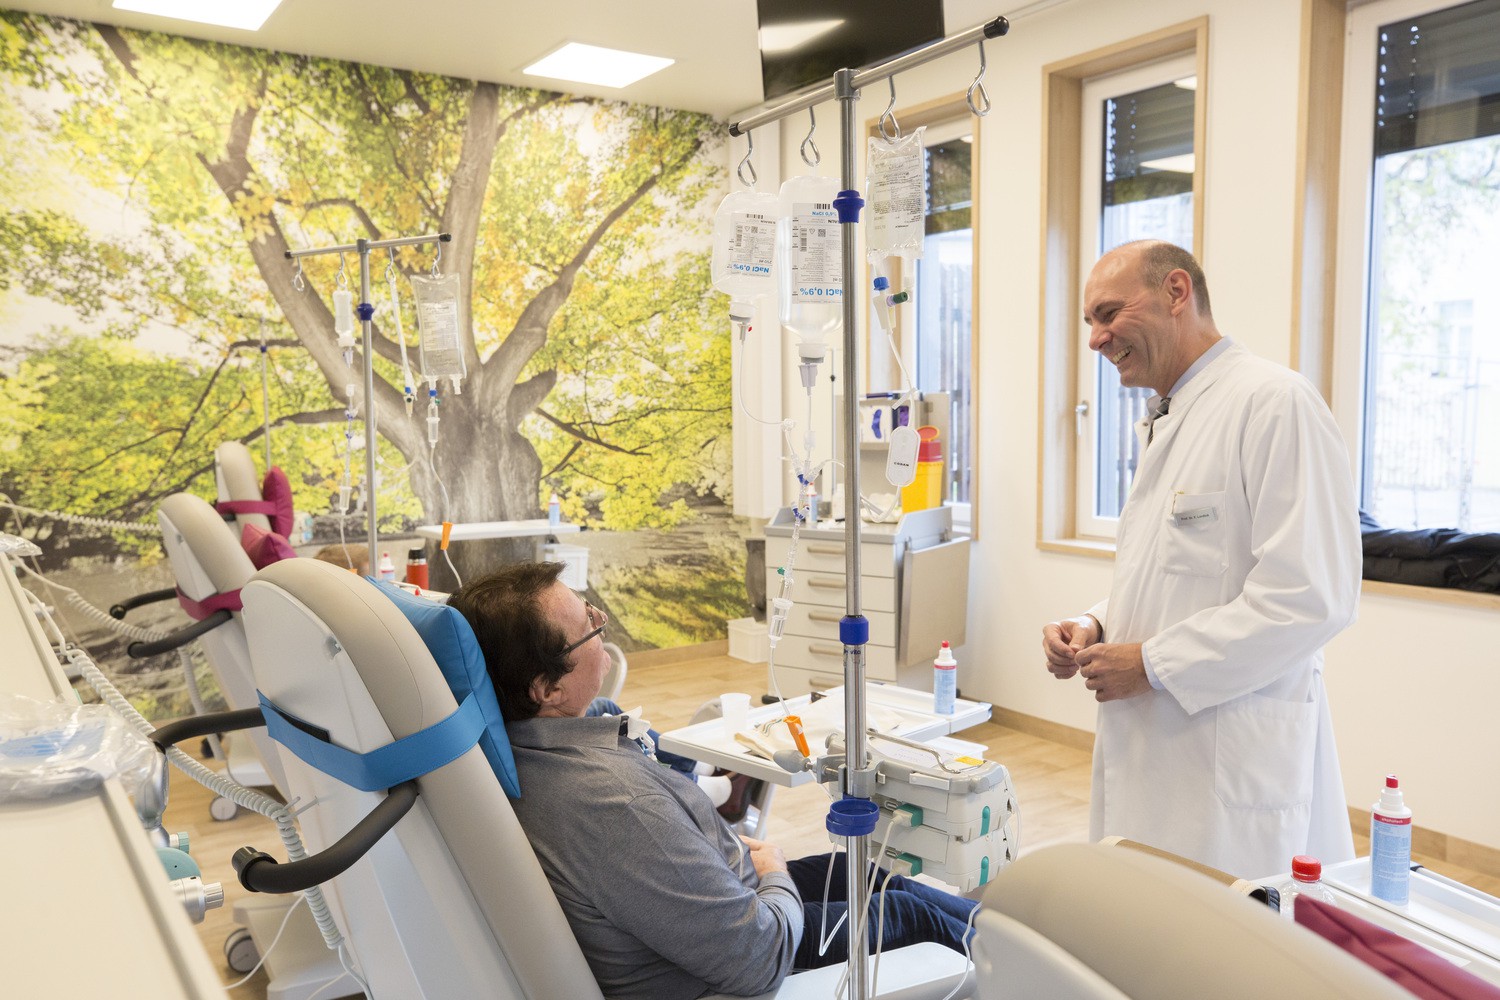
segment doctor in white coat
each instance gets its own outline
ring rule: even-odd
[[[1322,675],[1324,645],[1355,618],[1361,573],[1360,528],[1347,452],[1325,402],[1305,378],[1222,337],[1215,326],[1201,269],[1189,253],[1170,244],[1143,240],[1114,249],[1097,263],[1085,288],[1085,318],[1091,329],[1089,346],[1117,366],[1123,386],[1149,386],[1168,401],[1136,426],[1144,451],[1119,523],[1115,573],[1109,598],[1082,616],[1045,625],[1042,642],[1049,669],[1060,680],[1079,675],[1100,704],[1093,761],[1091,837],[1123,835],[1245,878],[1287,871],[1295,854],[1311,854],[1329,865],[1355,856]]]

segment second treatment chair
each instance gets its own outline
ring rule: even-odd
[[[483,697],[462,689],[463,709],[448,682],[457,676],[488,685],[477,643],[459,642],[461,616],[440,605],[407,607],[426,620],[421,635],[381,588],[316,560],[290,560],[265,568],[242,592],[255,679],[268,717],[309,737],[281,733],[299,752],[279,747],[292,792],[310,806],[298,815],[306,842],[317,854],[301,863],[279,865],[247,848],[235,856],[242,882],[254,890],[291,891],[322,880],[336,920],[373,995],[383,997],[601,1000],[601,993],[501,785],[508,776],[497,726],[467,736],[468,749],[419,762],[414,778],[382,783],[412,764],[409,741],[479,710]],[[881,967],[882,996],[937,999],[967,975],[962,956],[934,944],[887,953]],[[791,976],[773,996],[779,1000],[830,996],[841,971],[838,967]],[[382,759],[398,761],[394,771],[361,782],[374,790],[364,792],[327,772],[332,768],[353,777]]]

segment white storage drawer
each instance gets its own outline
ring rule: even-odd
[[[846,570],[845,542],[810,538],[804,536],[800,539],[794,572],[798,574],[808,571],[844,574]],[[893,545],[888,542],[861,542],[861,576],[895,577],[896,563]],[[787,537],[767,536],[765,555],[769,573],[768,580],[774,578],[777,569],[784,566],[791,547],[791,539]]]
[[[794,571],[794,585],[792,589],[792,599],[796,605],[804,603],[841,609],[847,608],[846,577],[842,574],[806,572],[799,569]],[[862,578],[861,597],[861,611],[867,614],[874,611],[895,613],[898,606],[895,578],[871,578],[867,576]],[[779,592],[772,590],[771,597]]]
[[[842,684],[843,670],[843,645],[835,639],[830,640],[797,635],[785,634],[774,652],[776,665],[812,671],[825,676],[836,676]],[[896,681],[895,647],[872,645],[865,646],[866,672],[868,679]]]
[[[795,604],[789,614],[784,634],[804,636],[838,642],[839,623],[845,613],[842,607],[834,608],[808,604]],[[865,616],[870,625],[869,644],[894,647],[896,643],[896,613],[867,610]]]

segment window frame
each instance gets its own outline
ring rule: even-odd
[[[1087,351],[1080,307],[1084,275],[1081,271],[1081,133],[1084,81],[1183,54],[1194,56],[1197,85],[1194,120],[1194,245],[1202,261],[1204,242],[1207,112],[1210,93],[1208,19],[1205,15],[1044,66],[1042,70],[1042,182],[1040,237],[1037,544],[1038,549],[1113,558],[1114,539],[1084,536],[1079,533],[1075,408],[1080,402],[1077,373]]]
[[[1463,0],[1374,0],[1347,10],[1342,53],[1342,80],[1334,296],[1334,326],[1329,347],[1331,410],[1349,446],[1353,474],[1362,505],[1366,470],[1367,391],[1369,387],[1368,325],[1371,313],[1374,206],[1376,192],[1375,169],[1374,104],[1376,96],[1378,31],[1382,25],[1463,4]]]

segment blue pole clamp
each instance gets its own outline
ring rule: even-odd
[[[863,615],[849,616],[845,615],[840,621],[839,630],[840,641],[845,645],[866,645],[869,640],[869,621]]]
[[[869,835],[874,831],[881,808],[872,800],[850,797],[846,797],[832,803],[825,825],[828,831],[835,836],[844,837],[856,837]]]
[[[839,192],[832,203],[838,214],[840,224],[858,223],[861,210],[866,203],[856,190],[845,190]]]
[[[365,321],[373,319],[374,312],[374,308],[372,304],[362,302],[358,304],[356,311],[360,320]]]

